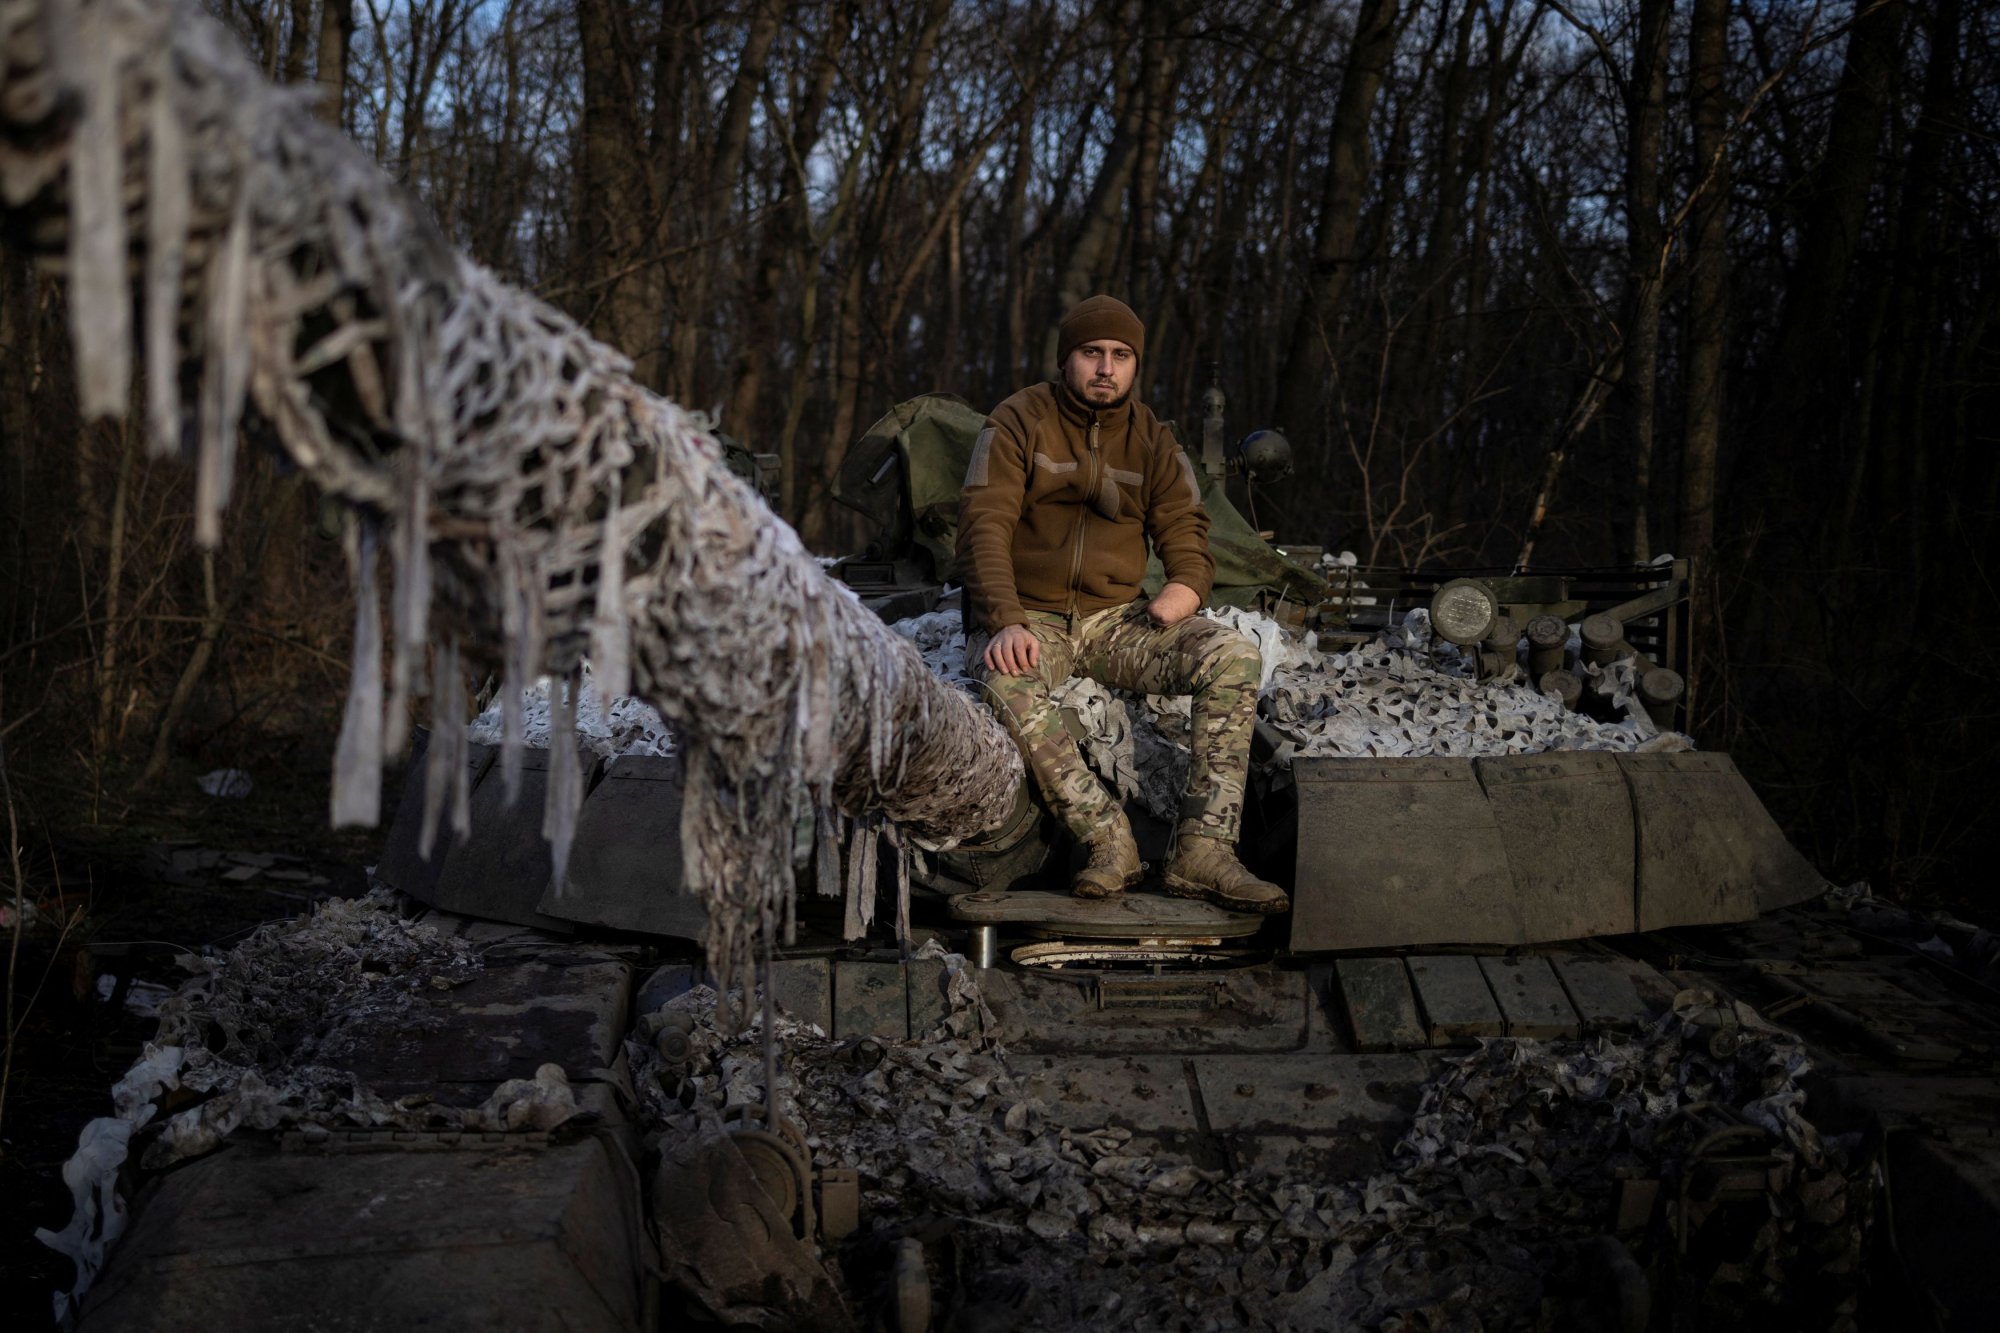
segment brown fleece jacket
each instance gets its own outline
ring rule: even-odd
[[[961,496],[956,554],[968,593],[969,624],[991,632],[1026,620],[1029,609],[1080,616],[1138,598],[1152,539],[1170,580],[1191,587],[1206,604],[1215,572],[1208,545],[1209,522],[1187,454],[1147,407],[1131,401],[1115,409],[1093,410],[1052,381],[1021,390],[994,409],[976,442]]]

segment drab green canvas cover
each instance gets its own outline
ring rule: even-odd
[[[914,545],[927,553],[939,581],[959,582],[954,552],[960,490],[976,438],[987,418],[954,394],[930,393],[900,403],[870,428],[845,459],[835,489],[836,498],[870,517],[881,531],[879,556],[891,557]],[[1203,478],[1202,498],[1211,520],[1210,547],[1217,566],[1211,605],[1250,606],[1262,595],[1311,604],[1325,596],[1327,586],[1317,575],[1283,558],[1262,539],[1231,503],[1218,479]],[[1150,562],[1145,588],[1156,592],[1165,579],[1157,556]]]

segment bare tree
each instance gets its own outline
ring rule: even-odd
[[[1631,469],[1630,556],[1634,563],[1644,563],[1653,554],[1649,521],[1659,378],[1659,354],[1668,236],[1663,217],[1661,178],[1671,6],[1668,0],[1641,0],[1626,99],[1628,114],[1626,184],[1626,239],[1627,261],[1624,343],[1625,373],[1622,382],[1627,400],[1628,461]]]
[[[1712,645],[1719,625],[1715,592],[1715,517],[1717,469],[1724,413],[1729,304],[1728,238],[1730,181],[1727,153],[1733,115],[1730,103],[1727,0],[1696,0],[1690,32],[1690,96],[1692,104],[1694,166],[1703,173],[1689,228],[1688,261],[1690,276],[1684,428],[1677,541],[1695,569],[1696,642]],[[1698,658],[1689,663],[1687,708],[1694,710],[1702,666]]]
[[[1279,427],[1301,432],[1322,397],[1317,370],[1330,343],[1342,298],[1355,266],[1355,242],[1369,175],[1368,132],[1376,99],[1407,13],[1393,0],[1361,0],[1328,138],[1325,169],[1306,300],[1300,307],[1284,349],[1275,420]]]
[[[578,304],[594,334],[631,356],[637,382],[659,390],[665,383],[666,270],[661,263],[665,223],[660,127],[647,116],[632,5],[626,0],[578,0],[578,42],[583,78],[582,142],[577,177],[577,247],[582,290]],[[675,69],[664,35],[653,57],[662,71]],[[655,99],[672,100],[656,88]]]
[[[1862,237],[1869,195],[1877,174],[1881,136],[1898,76],[1907,5],[1901,0],[1877,0],[1861,9],[1850,29],[1825,148],[1795,204],[1802,222],[1797,259],[1786,281],[1782,311],[1756,434],[1765,438],[1791,438],[1811,428],[1807,406],[1814,398],[1841,326],[1835,317]]]

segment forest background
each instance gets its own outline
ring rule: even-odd
[[[268,74],[297,87],[430,206],[449,239],[629,354],[640,378],[781,461],[780,510],[818,551],[851,550],[867,536],[827,496],[844,449],[885,409],[918,391],[950,390],[983,407],[1050,371],[1059,312],[1093,290],[1123,295],[1150,328],[1140,392],[1163,416],[1193,423],[1212,375],[1229,396],[1231,437],[1275,425],[1292,439],[1298,472],[1244,497],[1260,526],[1382,566],[1514,564],[1554,461],[1560,461],[1536,568],[1696,559],[1698,741],[1733,754],[1803,849],[1832,879],[1970,909],[1992,852],[1996,507],[2000,507],[2000,333],[1995,326],[2000,8],[1962,0],[1343,0],[1111,0],[210,0]],[[354,604],[315,499],[264,450],[243,450],[233,524],[217,552],[193,546],[190,470],[149,462],[135,430],[79,422],[60,287],[0,251],[0,719],[11,797],[31,824],[115,823],[207,768],[324,773],[343,689]]]

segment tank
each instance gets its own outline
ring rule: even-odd
[[[80,1304],[84,1328],[394,1327],[1129,1328],[1904,1327],[1917,1310],[1945,1327],[1991,1327],[1999,1303],[1967,1255],[2000,1241],[2000,949],[1986,932],[1831,887],[1791,848],[1733,764],[1675,731],[1688,703],[1664,678],[1687,660],[1686,569],[1368,571],[1273,548],[1249,531],[1209,467],[1227,617],[1258,639],[1268,665],[1244,855],[1293,894],[1291,914],[1266,920],[1141,891],[1094,903],[1064,893],[1074,854],[1025,788],[1006,823],[978,843],[926,854],[848,830],[849,877],[873,898],[875,926],[850,940],[850,904],[800,884],[796,921],[760,971],[760,1020],[729,1031],[699,957],[705,914],[680,881],[680,770],[669,738],[627,717],[585,756],[588,792],[561,884],[533,819],[546,769],[533,751],[511,807],[487,746],[470,745],[473,837],[425,858],[415,776],[387,834],[372,896],[274,927],[201,966],[94,1141],[126,1148],[133,1220],[113,1226],[106,1175],[82,1171],[70,1249],[101,1273]],[[841,498],[881,517],[875,547],[834,570],[948,676],[962,668],[946,519],[978,415],[936,395],[900,406],[865,436],[841,473]],[[1080,691],[1069,707],[1085,752],[1127,799],[1148,860],[1163,858],[1174,723],[1139,701]],[[907,874],[911,930],[899,936],[893,902]],[[1571,675],[1574,705],[1530,682]]]

